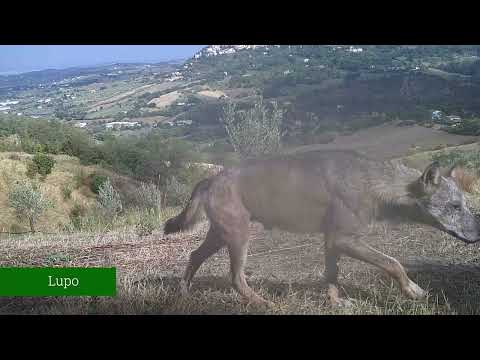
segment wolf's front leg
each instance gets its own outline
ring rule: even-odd
[[[328,289],[327,294],[330,305],[335,306],[351,306],[352,302],[349,300],[341,297],[340,292],[338,288],[338,263],[340,256],[340,252],[336,249],[333,235],[329,234],[325,234],[325,267],[324,278],[327,283]]]
[[[424,298],[428,294],[409,278],[404,268],[398,260],[379,251],[371,247],[356,237],[339,237],[335,239],[335,246],[341,253],[353,258],[369,263],[383,270],[398,282],[403,292],[412,299],[416,300]]]

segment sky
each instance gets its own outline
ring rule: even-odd
[[[206,45],[0,45],[0,75],[48,69],[59,69],[77,66],[95,65],[116,62],[120,63],[125,62],[157,62],[187,58],[191,56]]]

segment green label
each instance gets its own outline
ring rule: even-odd
[[[74,267],[70,268],[52,267],[38,267],[34,268],[18,267],[0,267],[0,296],[116,296],[116,268],[86,268]]]

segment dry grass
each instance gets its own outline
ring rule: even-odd
[[[59,225],[63,225],[69,222],[69,214],[74,204],[81,204],[86,207],[91,206],[95,201],[94,195],[85,185],[75,188],[75,175],[82,170],[86,174],[92,173],[96,169],[93,167],[85,167],[80,165],[78,159],[64,155],[54,156],[56,163],[54,169],[40,185],[41,190],[54,202],[55,206],[47,211],[41,218],[38,224],[38,228],[44,231],[55,231]],[[26,174],[26,167],[27,161],[33,156],[25,153],[10,153],[6,152],[0,154],[0,231],[9,231],[11,225],[16,224],[21,227],[26,225],[21,220],[16,217],[14,209],[8,206],[7,199],[9,189],[16,181],[27,179]],[[62,190],[64,186],[72,184],[72,192],[70,199],[65,199]]]
[[[275,302],[275,307],[267,309],[242,304],[230,285],[228,256],[225,249],[215,255],[202,266],[194,280],[191,295],[186,298],[179,297],[177,286],[190,252],[196,248],[204,237],[207,227],[205,223],[192,232],[165,237],[159,229],[150,236],[138,237],[133,229],[103,234],[83,234],[48,236],[2,237],[0,249],[0,266],[115,266],[117,270],[118,294],[115,298],[84,297],[0,298],[0,313],[8,314],[259,314],[480,314],[480,250],[476,244],[468,246],[436,230],[408,225],[390,226],[379,224],[369,229],[368,242],[380,250],[394,256],[407,265],[411,278],[430,292],[429,297],[423,301],[412,301],[403,296],[394,282],[374,267],[348,258],[342,259],[340,281],[347,296],[355,299],[355,305],[350,308],[333,309],[326,304],[326,291],[320,275],[324,268],[322,236],[300,236],[278,231],[268,232],[257,229],[251,244],[246,270],[249,283],[265,297]]]
[[[210,90],[206,89],[208,90],[203,90],[198,92],[198,94],[204,96],[213,98],[217,99],[223,96],[225,96],[225,94],[223,91],[217,90]]]
[[[179,98],[181,94],[177,91],[174,91],[160,96],[149,101],[149,104],[154,103],[157,109],[158,108],[163,108],[173,103]]]

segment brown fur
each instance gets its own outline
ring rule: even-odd
[[[455,174],[454,178],[456,182],[460,187],[460,188],[469,193],[472,193],[473,191],[474,186],[477,180],[473,175],[466,173],[464,168],[455,166],[450,170],[450,174],[451,176],[453,171]]]
[[[382,216],[403,215],[413,221],[429,223],[428,218],[423,218],[415,203],[415,188],[421,196],[426,190],[415,185],[427,183],[422,181],[434,181],[437,175],[433,166],[423,174],[394,161],[379,162],[368,159],[352,151],[322,151],[261,161],[248,162],[237,168],[223,171],[217,175],[199,183],[193,192],[190,202],[180,215],[168,221],[165,227],[166,234],[182,230],[194,223],[194,216],[202,204],[211,223],[206,239],[199,248],[192,253],[182,281],[182,290],[186,292],[196,271],[207,258],[226,245],[229,252],[233,286],[248,301],[258,303],[267,302],[248,287],[243,270],[245,265],[249,239],[248,232],[250,221],[260,222],[268,229],[275,227],[291,232],[308,233],[324,232],[325,236],[325,248],[326,266],[324,275],[329,285],[328,293],[332,304],[344,303],[339,297],[337,285],[338,261],[341,255],[346,255],[374,265],[384,270],[398,281],[403,291],[412,298],[422,298],[426,293],[408,277],[402,265],[395,259],[372,248],[361,240],[362,231],[370,221]]]

